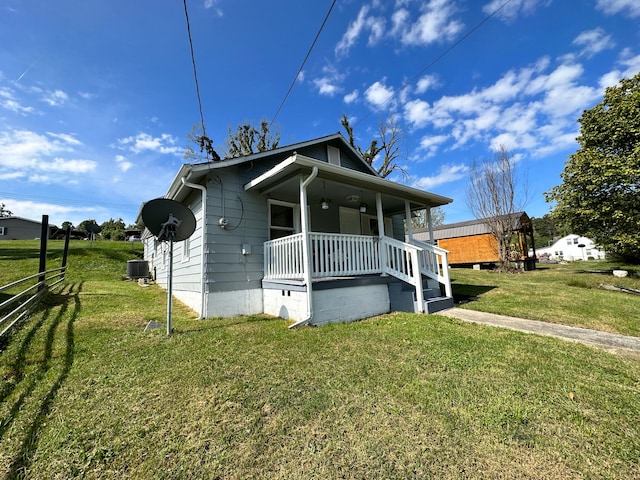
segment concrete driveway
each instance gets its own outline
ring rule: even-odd
[[[441,312],[437,314],[465,321],[506,328],[519,331],[555,337],[567,340],[600,347],[618,353],[632,354],[631,356],[640,358],[640,338],[563,325],[540,321],[530,320],[457,308],[452,308]]]

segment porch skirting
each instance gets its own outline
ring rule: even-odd
[[[390,303],[388,287],[386,283],[379,284],[348,286],[341,286],[337,288],[316,289],[316,284],[314,284],[313,298],[313,317],[310,324],[319,326],[331,323],[341,323],[359,320],[390,312]],[[263,289],[263,295],[264,313],[295,321],[303,320],[306,315],[306,290],[294,287],[289,289],[284,285],[279,289]]]

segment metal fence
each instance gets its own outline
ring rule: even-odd
[[[30,314],[38,303],[49,290],[65,280],[67,257],[71,227],[67,228],[61,266],[56,268],[47,269],[46,265],[47,249],[47,243],[49,231],[47,215],[43,215],[40,245],[39,268],[37,273],[0,287],[0,294],[20,288],[25,288],[17,293],[10,294],[8,298],[0,303],[0,339],[22,320]],[[28,283],[36,281],[34,283],[25,287]]]

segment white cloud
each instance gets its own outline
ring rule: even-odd
[[[640,16],[640,3],[636,0],[597,0],[596,4],[596,8],[604,12],[605,14],[612,15],[620,13],[625,13],[632,17]]]
[[[319,94],[331,97],[342,91],[341,83],[344,79],[345,75],[338,72],[336,68],[332,65],[325,65],[322,70],[324,76],[314,79],[312,82],[317,89]]]
[[[123,172],[125,172],[129,170],[133,165],[133,163],[128,161],[124,156],[120,155],[116,155],[115,157],[116,163],[119,169]]]
[[[404,118],[416,128],[425,127],[431,118],[431,108],[428,102],[418,99],[406,102],[404,106]]]
[[[219,8],[218,4],[220,3],[219,0],[205,0],[204,3],[204,8],[207,9],[214,9],[215,14],[219,17],[223,17],[223,12],[221,8]]]
[[[426,151],[426,157],[434,157],[439,147],[448,139],[448,135],[430,135],[422,138],[420,142],[420,150]]]
[[[453,182],[461,179],[465,177],[469,171],[469,167],[462,164],[456,165],[442,165],[436,175],[419,178],[415,183],[416,187],[428,190],[444,184]]]
[[[148,151],[163,154],[173,154],[175,155],[183,153],[183,149],[179,147],[175,146],[177,139],[169,134],[162,134],[158,137],[154,137],[146,133],[138,133],[137,135],[124,138],[118,140],[119,147],[129,150],[135,154],[139,154],[143,152]]]
[[[351,22],[339,43],[337,45],[335,49],[337,55],[346,55],[356,41],[366,26],[367,21],[366,17],[370,8],[367,4],[361,7],[361,8],[356,19],[352,22]]]
[[[596,29],[585,31],[581,33],[574,39],[573,44],[578,46],[583,47],[579,55],[589,58],[600,52],[614,47],[615,43],[609,34],[607,36],[602,28],[596,28]]]
[[[456,9],[455,2],[448,0],[431,0],[421,8],[422,13],[414,23],[407,22],[409,15],[406,9],[401,9],[395,12],[392,17],[392,21],[393,25],[392,32],[399,36],[402,42],[407,45],[427,45],[438,42],[440,43],[452,40],[464,27],[463,23],[457,20],[453,19]]]
[[[370,85],[364,93],[365,99],[375,108],[381,108],[387,104],[393,97],[395,93],[393,87],[387,87],[384,83],[377,81]],[[383,82],[386,80],[383,78]]]
[[[421,94],[425,92],[430,89],[437,88],[439,85],[438,78],[434,75],[426,75],[418,80],[416,87],[416,93]]]
[[[24,114],[32,113],[35,111],[33,107],[27,107],[20,104],[15,97],[14,93],[10,88],[4,87],[0,89],[0,107],[15,113]]]
[[[539,5],[546,7],[551,3],[551,0],[513,0],[507,3],[503,0],[493,0],[483,7],[483,12],[489,15],[496,13],[497,16],[507,22],[513,22],[520,14],[527,15],[533,13]]]
[[[77,225],[87,217],[97,216],[95,214],[99,209],[94,207],[62,205],[51,203],[28,201],[7,198],[5,199],[0,199],[0,203],[5,203],[10,210],[17,216],[34,220],[41,220],[43,214],[49,215],[49,224],[60,226],[65,221],[72,221],[73,225]],[[108,213],[103,211],[103,216],[108,216]]]
[[[346,104],[350,104],[356,101],[359,97],[359,93],[358,89],[356,89],[350,93],[345,95],[343,99]]]
[[[51,106],[62,106],[68,101],[69,97],[64,91],[60,90],[56,90],[52,91],[46,91],[42,97],[43,101]]]

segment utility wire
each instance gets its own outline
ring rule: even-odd
[[[187,4],[187,0],[183,0],[186,20],[188,37],[193,68],[193,71],[195,83],[197,98],[203,133],[203,137],[207,137],[201,99],[199,86],[197,74],[196,64],[191,33],[190,24],[188,13]]]
[[[410,79],[408,83],[413,83],[414,81],[437,63],[459,45],[507,6],[507,5],[514,0],[507,0],[499,7],[491,13],[450,46],[430,63],[421,70]],[[357,125],[373,114],[370,112],[363,117],[357,122],[353,124],[353,126]],[[390,102],[396,95],[394,92],[387,100],[380,105],[383,106]]]
[[[290,86],[283,99],[274,116],[269,124],[269,128],[271,126],[279,114],[281,110],[289,96],[298,78],[316,43],[336,3],[336,0],[333,1],[318,31],[311,45]]]

